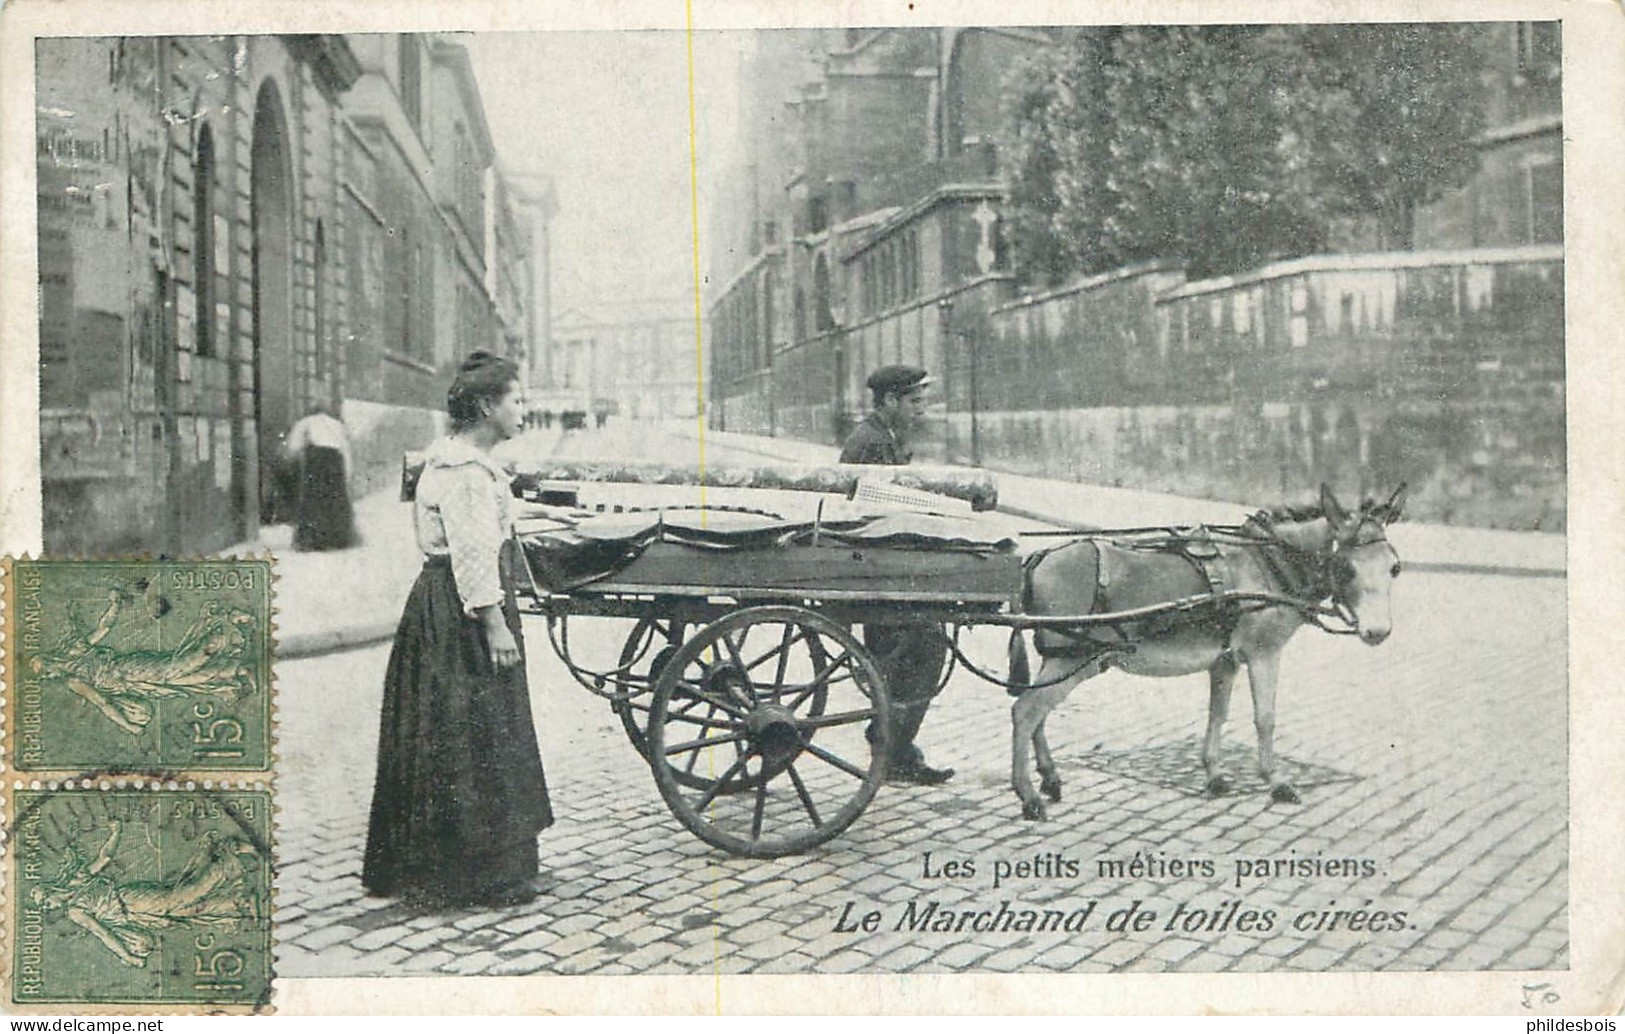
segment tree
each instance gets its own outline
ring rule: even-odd
[[[1471,24],[1425,23],[1389,25],[1338,25],[1307,27],[1298,33],[1302,60],[1293,66],[1299,77],[1287,98],[1287,120],[1315,189],[1323,196],[1328,215],[1376,217],[1382,247],[1407,249],[1413,246],[1415,210],[1465,182],[1478,167],[1477,143],[1485,124],[1481,63],[1473,43],[1482,28]]]
[[[1102,93],[1102,55],[1116,29],[1073,29],[1065,45],[1043,50],[1014,68],[1005,96],[1007,133],[999,150],[1012,175],[1008,176],[1012,202],[1014,262],[1035,281],[1055,283],[1076,269],[1092,267],[1090,243],[1102,238],[1104,209],[1097,186],[1083,171],[1103,165],[1107,143],[1104,108],[1091,102]]]
[[[1052,282],[1071,274],[1096,272],[1151,258],[1183,259],[1195,277],[1236,272],[1270,259],[1324,249],[1338,220],[1362,216],[1381,217],[1388,240],[1408,246],[1414,209],[1471,174],[1482,117],[1468,26],[1394,26],[1136,26],[1076,30],[1013,71],[1006,95],[1003,159],[1010,192],[1018,269],[1031,280]]]
[[[1190,27],[1151,26],[1127,30],[1118,37],[1104,75],[1106,88],[1102,98],[1111,129],[1110,161],[1092,171],[1105,174],[1111,208],[1105,254],[1120,261],[1161,257],[1185,258],[1192,275],[1203,276],[1247,268],[1274,255],[1312,250],[1321,241],[1315,225],[1304,216],[1313,204],[1292,182],[1280,144],[1282,111],[1276,87],[1278,54],[1270,28],[1246,26]]]

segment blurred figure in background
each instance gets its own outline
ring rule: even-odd
[[[322,551],[346,548],[356,544],[358,539],[348,485],[352,462],[348,433],[331,403],[321,402],[291,428],[287,437],[286,450],[296,472],[294,548],[301,551]]]

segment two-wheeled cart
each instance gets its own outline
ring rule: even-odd
[[[526,547],[534,580],[524,605],[528,613],[546,616],[552,648],[581,686],[607,699],[647,763],[672,814],[702,840],[736,855],[770,857],[806,851],[838,835],[860,816],[885,780],[890,706],[880,665],[852,626],[923,625],[941,627],[956,659],[958,631],[979,625],[1065,630],[1134,623],[1247,599],[1264,601],[1264,594],[1208,593],[1132,611],[1037,617],[1020,613],[1026,569],[1014,549],[916,540],[904,546],[765,521],[754,544],[722,547],[723,535],[704,542],[670,540],[661,515],[654,534],[642,533],[633,557],[601,577],[556,592],[543,588],[536,572],[550,563],[532,540]],[[613,668],[591,671],[576,662],[570,643],[571,618],[616,617],[634,621]],[[616,554],[623,546],[614,542],[598,552]]]

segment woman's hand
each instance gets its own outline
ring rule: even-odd
[[[502,609],[498,605],[482,608],[481,612],[493,665],[499,668],[511,668],[520,663],[521,657],[518,645],[507,625]]]

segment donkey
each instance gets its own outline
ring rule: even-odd
[[[1034,631],[1034,643],[1043,660],[1036,680],[1024,684],[1025,652],[1018,635],[1011,642],[1013,717],[1012,783],[1028,820],[1046,819],[1046,807],[1031,785],[1027,749],[1032,744],[1044,794],[1054,802],[1061,799],[1061,782],[1043,730],[1046,717],[1078,684],[1113,666],[1135,675],[1170,677],[1208,671],[1210,683],[1209,715],[1202,751],[1209,795],[1228,794],[1234,785],[1220,768],[1220,739],[1236,674],[1247,666],[1256,728],[1259,772],[1277,802],[1297,803],[1300,794],[1286,779],[1277,780],[1273,740],[1280,653],[1293,634],[1329,602],[1367,645],[1380,645],[1391,632],[1390,589],[1402,566],[1386,535],[1386,526],[1399,518],[1406,497],[1403,484],[1384,504],[1368,501],[1350,514],[1323,484],[1318,507],[1259,512],[1237,528],[1174,538],[1184,549],[1130,547],[1081,537],[1029,560],[1025,612],[1036,616],[1130,611],[1205,595],[1217,587],[1287,598],[1296,602],[1251,602],[1214,605],[1128,622]],[[1190,544],[1208,545],[1206,557],[1192,560]]]

